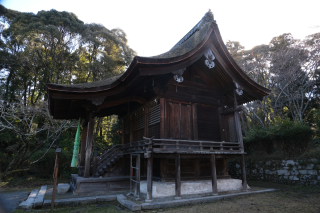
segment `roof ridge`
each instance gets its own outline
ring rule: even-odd
[[[169,50],[171,50],[178,46],[182,44],[186,41],[196,32],[202,29],[205,24],[211,22],[217,22],[214,19],[213,12],[212,14],[211,9],[209,9],[209,10],[204,16],[189,32],[176,44]]]

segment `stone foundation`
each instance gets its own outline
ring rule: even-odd
[[[197,181],[181,181],[181,194],[183,195],[194,194],[211,193],[212,191],[212,181],[210,180],[199,180]],[[153,187],[152,196],[155,198],[167,196],[174,196],[175,194],[175,183],[173,182],[153,182]],[[236,179],[219,179],[218,178],[217,183],[218,192],[231,191],[241,190],[242,188],[242,180]],[[141,181],[140,189],[141,193],[147,193],[147,181]],[[248,188],[249,190],[249,185]]]

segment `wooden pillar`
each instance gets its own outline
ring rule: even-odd
[[[166,106],[165,108],[166,103],[166,99],[164,98],[160,98],[160,138],[165,138],[165,114],[166,112],[165,113]]]
[[[227,158],[223,158],[223,175],[226,176],[228,175],[228,167]]]
[[[211,154],[211,168],[212,184],[212,193],[213,195],[217,195],[218,194],[217,185],[217,179],[216,168],[216,164],[215,155],[213,154]]]
[[[81,138],[81,142],[80,159],[80,163],[78,175],[82,177],[84,173],[85,159],[86,144],[87,134],[87,123],[83,128]]]
[[[125,121],[126,120],[122,119],[122,144],[126,143],[125,142]]]
[[[198,125],[197,120],[197,106],[196,104],[192,104],[192,112],[193,128],[193,134],[194,140],[198,140],[198,127],[197,123]]]
[[[241,167],[241,172],[242,182],[243,190],[247,190],[247,186],[246,173],[245,167],[244,154],[242,154],[241,157],[240,161]]]
[[[136,168],[139,168],[135,170],[136,174],[136,181],[139,181],[139,183],[135,183],[135,195],[139,196],[137,197],[140,198],[140,174],[141,170],[140,161],[140,156],[136,156]]]
[[[152,155],[148,158],[147,171],[147,199],[144,201],[148,203],[153,202],[152,195],[152,186],[153,182],[152,184],[153,172],[153,154],[150,154]]]
[[[130,143],[134,142],[133,141],[133,115],[129,115],[129,117],[130,121],[129,119],[130,125]]]
[[[239,112],[237,111],[234,112],[235,125],[237,136],[238,142],[240,145],[240,147],[241,153],[244,153],[243,139],[242,134],[241,125],[240,123]],[[238,106],[236,96],[236,92],[234,89],[234,108],[236,109]]]
[[[180,154],[176,154],[175,161],[175,195],[174,199],[181,199],[181,179],[180,162]]]
[[[149,137],[148,134],[149,120],[149,108],[147,105],[145,108],[145,119],[144,124],[145,122],[144,129],[144,135],[145,137]]]
[[[93,116],[94,115],[90,114],[88,126],[87,131],[86,149],[85,165],[84,174],[83,178],[88,178],[90,175],[90,167],[91,161],[90,163],[92,149],[93,135],[94,125],[95,121]]]

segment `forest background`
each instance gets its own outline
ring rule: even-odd
[[[32,174],[41,177],[51,177],[54,161],[56,147],[62,147],[62,153],[59,168],[61,177],[69,178],[71,173],[77,173],[77,170],[70,167],[73,149],[73,144],[78,121],[53,120],[48,113],[46,87],[46,83],[73,84],[97,81],[121,74],[131,62],[136,53],[128,46],[125,32],[120,29],[109,29],[99,24],[86,24],[77,18],[75,14],[67,12],[59,12],[55,10],[41,11],[36,14],[10,10],[0,5],[0,140],[0,167],[1,179]],[[260,101],[256,101],[245,104],[240,115],[246,152],[253,159],[269,159],[320,158],[320,147],[319,143],[320,129],[319,83],[320,77],[320,33],[307,36],[304,40],[295,39],[288,33],[273,38],[268,45],[260,45],[246,51],[238,41],[226,41],[227,48],[233,57],[246,74],[261,85],[271,90],[271,94]],[[115,116],[96,119],[94,141],[94,146],[101,150],[121,141],[121,121]]]

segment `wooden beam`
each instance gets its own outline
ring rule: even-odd
[[[94,126],[95,120],[91,113],[90,112],[90,116],[87,131],[86,149],[85,167],[84,174],[84,178],[89,178],[90,174],[90,170],[91,164],[90,160],[91,156],[92,149],[93,135]]]
[[[176,154],[175,163],[175,195],[174,199],[181,199],[181,178],[180,161],[180,154]]]
[[[243,190],[247,190],[247,186],[246,173],[245,167],[244,154],[242,154],[240,160],[241,168],[241,172],[242,182]]]
[[[152,193],[152,188],[153,182],[152,184],[153,172],[153,155],[152,153],[150,158],[148,158],[147,171],[147,199],[144,201],[147,203],[153,202]]]
[[[216,167],[215,155],[213,154],[211,154],[211,168],[212,184],[212,191],[213,195],[217,195],[218,193],[217,186],[217,182]]]
[[[124,103],[133,101],[138,102],[142,104],[146,103],[147,100],[141,97],[137,96],[130,96],[128,97],[122,98],[117,100],[105,102],[98,106],[97,109],[99,110],[105,108],[116,106]]]

